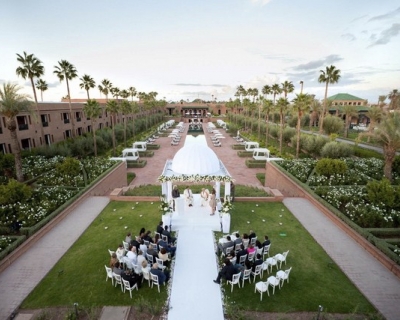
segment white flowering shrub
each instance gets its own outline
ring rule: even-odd
[[[0,252],[1,252],[9,245],[13,242],[13,241],[14,240],[9,237],[4,236],[0,236]]]

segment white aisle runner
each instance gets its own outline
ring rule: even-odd
[[[217,269],[213,235],[212,231],[216,231],[220,230],[220,221],[218,215],[210,216],[210,207],[200,207],[200,198],[198,194],[194,194],[194,206],[189,208],[185,205],[185,213],[179,216],[174,215],[172,221],[172,230],[179,231],[176,257],[170,301],[170,310],[168,314],[168,320],[183,320],[181,319],[200,320],[208,319],[217,320],[224,320],[221,296],[220,286],[214,283],[212,279],[216,279],[218,270]]]

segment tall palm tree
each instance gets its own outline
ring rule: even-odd
[[[89,99],[90,101],[89,90],[95,87],[95,82],[93,78],[89,75],[86,74],[81,77],[83,78],[80,78],[81,82],[80,84],[80,88],[86,90],[87,94],[88,101]]]
[[[48,89],[48,85],[46,81],[41,79],[38,79],[35,84],[36,88],[37,89],[41,91],[41,100],[43,103],[43,92],[47,90]]]
[[[296,158],[300,157],[299,156],[300,146],[300,138],[301,120],[303,113],[309,109],[313,99],[310,95],[301,93],[300,94],[296,94],[296,98],[293,100],[294,106],[295,111],[296,109],[297,115],[297,124],[296,129],[297,133],[296,150]]]
[[[107,102],[108,100],[108,94],[109,94],[112,87],[112,83],[107,79],[103,79],[101,82],[100,86],[99,84],[98,87],[99,91],[105,95],[106,99]]]
[[[129,92],[126,90],[124,89],[120,91],[120,97],[124,99],[127,99],[129,96]]]
[[[287,109],[289,105],[287,98],[279,98],[276,104],[277,109],[279,110],[280,118],[280,154],[282,154],[283,135],[284,120],[284,116],[286,113]]]
[[[56,74],[60,81],[61,83],[64,79],[66,81],[68,96],[69,107],[71,124],[72,137],[75,137],[75,124],[72,111],[71,98],[69,84],[69,80],[71,80],[77,77],[77,71],[74,65],[65,60],[62,60],[58,62],[58,66],[54,66],[55,69],[53,73]]]
[[[311,104],[311,111],[309,129],[311,132],[313,124],[315,126],[319,117],[321,110],[321,102],[317,99],[314,98]]]
[[[327,108],[328,85],[338,83],[339,80],[341,76],[340,74],[340,70],[335,68],[335,66],[332,65],[328,67],[327,66],[325,72],[324,70],[320,70],[320,75],[318,79],[319,84],[320,83],[326,83],[325,92],[323,105],[322,112],[320,122],[319,124],[320,126],[319,132],[322,133],[323,131],[323,123],[325,115]]]
[[[133,101],[133,96],[134,98],[137,94],[136,88],[134,87],[129,87],[128,91],[129,93],[130,98],[131,96],[131,101]]]
[[[292,93],[293,92],[295,88],[292,82],[290,81],[286,81],[282,83],[281,84],[281,92],[284,93],[284,98],[287,98],[288,93]]]
[[[40,114],[34,82],[33,78],[39,78],[44,75],[44,67],[41,61],[32,54],[27,54],[24,50],[23,55],[17,54],[17,61],[21,63],[21,66],[16,69],[16,74],[24,79],[30,78],[30,80],[34,96],[37,118],[37,124],[40,125],[41,141],[41,145],[44,141],[44,134],[43,127],[40,120]]]
[[[268,146],[269,130],[269,118],[270,114],[274,107],[273,101],[268,99],[264,99],[263,102],[263,111],[265,115],[266,125],[266,139],[265,143],[266,147]]]
[[[19,94],[18,91],[22,88],[14,84],[8,83],[4,83],[2,90],[0,87],[0,114],[5,117],[5,124],[6,128],[10,131],[12,151],[14,157],[17,181],[22,182],[24,180],[22,168],[21,148],[18,140],[17,131],[17,123],[16,118],[19,113],[24,112],[30,112],[31,103],[28,99],[28,96],[24,94]]]
[[[272,94],[271,86],[268,85],[264,85],[262,89],[262,95],[263,93],[266,97],[270,94]]]
[[[131,113],[132,109],[131,103],[127,100],[123,100],[120,105],[120,110],[124,115],[124,145],[127,146],[126,141],[127,141],[126,137],[127,127],[127,119],[128,119],[127,115],[128,115]]]
[[[91,119],[92,127],[93,138],[94,148],[94,154],[96,158],[97,156],[97,152],[96,131],[96,124],[97,120],[102,113],[102,109],[100,105],[97,101],[93,99],[93,100],[88,99],[86,103],[84,105],[83,110],[86,116]]]
[[[280,86],[278,85],[280,84],[274,84],[271,86],[271,90],[273,95],[273,101],[275,105],[276,102],[276,95],[280,94],[282,91]]]
[[[118,98],[120,95],[120,89],[117,87],[112,87],[110,90],[111,94],[113,95],[114,99],[118,100]]]
[[[345,105],[343,108],[342,112],[345,116],[345,128],[344,135],[347,139],[348,135],[348,132],[350,124],[352,117],[354,117],[358,116],[358,114],[356,106],[350,105]]]
[[[389,106],[389,110],[395,110],[399,108],[400,107],[399,98],[400,95],[397,89],[393,89],[389,94],[388,97],[390,101]]]
[[[392,166],[396,155],[396,151],[400,148],[400,112],[394,112],[392,113],[388,113],[372,133],[372,135],[375,139],[376,142],[382,146],[383,150],[385,164],[384,165],[384,174],[386,178],[392,181]]]
[[[383,113],[382,109],[381,108],[377,106],[372,106],[368,111],[366,115],[370,120],[368,132],[369,132],[368,138],[368,142],[369,142],[375,127],[378,122],[382,119]]]
[[[115,118],[119,111],[120,106],[119,105],[115,100],[109,100],[106,105],[106,109],[110,114],[111,118],[112,132],[113,154],[114,157],[115,155],[116,148],[115,133]]]

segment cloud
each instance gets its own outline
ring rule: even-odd
[[[355,18],[351,21],[352,22],[350,23],[355,22],[364,18],[368,16],[369,15],[362,15],[362,16]]]
[[[368,22],[373,21],[388,19],[396,16],[396,15],[400,14],[400,7],[395,10],[382,15],[375,16],[369,19]]]
[[[297,59],[285,57],[287,56],[280,54],[261,54],[262,57],[266,59],[273,60],[277,60],[285,62],[293,62],[297,61]]]
[[[273,0],[249,0],[254,4],[258,4],[262,6],[266,5],[267,4]]]
[[[344,39],[352,42],[352,41],[356,40],[356,38],[353,34],[349,33],[345,33],[347,34],[343,34],[340,36]]]
[[[344,59],[339,56],[339,55],[334,54],[328,56],[323,59],[311,61],[307,63],[298,65],[298,66],[293,67],[294,70],[299,70],[299,71],[303,70],[307,70],[316,69],[328,64],[331,64]]]
[[[369,48],[378,45],[383,45],[389,43],[393,37],[397,36],[400,32],[400,23],[393,23],[392,26],[387,29],[383,30],[377,38],[376,35],[372,35],[370,38],[373,43],[372,43],[367,47]]]

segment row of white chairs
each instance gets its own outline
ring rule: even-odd
[[[255,293],[258,291],[260,294],[260,301],[262,301],[262,296],[264,292],[268,292],[267,293],[269,297],[269,289],[270,285],[273,289],[273,295],[275,292],[275,287],[279,286],[279,289],[281,289],[283,285],[285,280],[289,283],[289,275],[291,271],[292,267],[286,270],[278,270],[275,276],[269,276],[265,282],[261,281],[255,284]]]
[[[278,268],[278,262],[279,264],[279,268],[283,267],[282,266],[282,262],[286,262],[285,263],[286,266],[287,255],[289,254],[289,250],[280,254],[282,253],[279,253],[272,257],[267,258],[264,262],[263,265],[263,271],[267,270],[268,274],[269,272],[269,267],[272,273],[272,270],[273,266],[277,266],[275,267]]]

